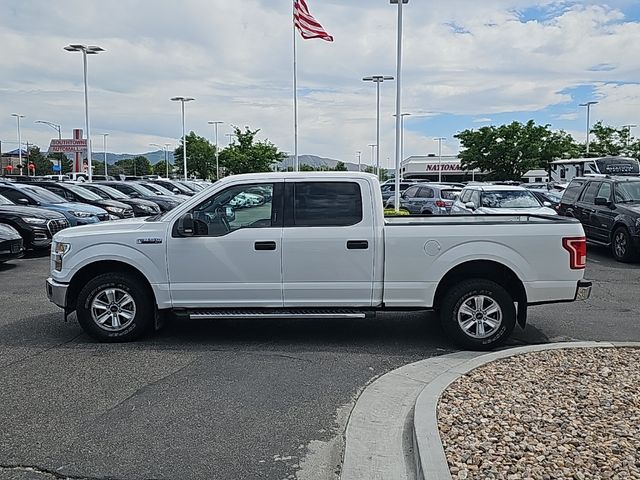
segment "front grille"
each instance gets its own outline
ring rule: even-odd
[[[70,226],[68,220],[64,219],[58,219],[56,220],[48,220],[47,225],[48,229],[51,236],[55,235],[58,232]]]
[[[124,211],[123,216],[125,218],[132,218],[134,217],[134,213],[132,209],[129,209]]]
[[[109,220],[109,214],[105,213],[106,214],[99,214],[97,215],[99,220],[101,221],[105,221]]]

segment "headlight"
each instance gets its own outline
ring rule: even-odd
[[[115,207],[107,206],[105,209],[110,212],[114,213],[119,214],[123,213],[125,209],[117,207]]]
[[[32,217],[24,217],[23,219],[26,223],[38,225],[44,225],[47,221],[48,220],[40,218]]]
[[[54,267],[56,271],[61,271],[63,266],[63,258],[69,251],[71,247],[70,244],[62,242],[55,242],[52,249],[52,254],[54,261]]]
[[[140,205],[139,207],[141,211],[152,213],[155,212],[155,208],[150,206],[144,205]]]
[[[636,228],[640,228],[640,218],[637,218],[635,224]]]
[[[89,218],[95,215],[92,214],[87,212],[75,211],[71,211],[70,213],[74,216],[78,218]]]

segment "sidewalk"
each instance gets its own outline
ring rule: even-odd
[[[409,479],[429,479],[446,480],[452,478],[438,428],[437,405],[443,391],[453,382],[465,374],[490,362],[526,353],[571,348],[597,348],[640,347],[640,343],[568,342],[520,347],[491,353],[463,351],[424,360],[399,368],[381,377],[364,390],[353,409],[347,426],[344,458],[341,480],[363,479]],[[455,468],[456,478],[466,478],[466,474]],[[521,478],[517,473],[511,478]]]

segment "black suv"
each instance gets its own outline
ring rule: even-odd
[[[640,256],[640,177],[606,176],[574,178],[565,191],[557,209],[560,215],[577,218],[581,221],[587,237],[590,242],[610,246],[616,260],[622,262],[631,262]]]

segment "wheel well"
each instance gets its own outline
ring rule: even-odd
[[[613,236],[615,232],[618,228],[622,227],[627,230],[628,233],[629,231],[629,230],[628,226],[624,223],[620,221],[618,221],[613,227],[610,232],[610,238],[612,242],[613,240]]]
[[[146,278],[139,270],[132,266],[123,262],[117,261],[99,261],[87,265],[81,268],[73,277],[70,283],[67,293],[67,304],[70,310],[75,310],[77,298],[84,285],[91,279],[103,273],[125,273],[133,275],[138,278],[141,283],[148,291],[154,300],[154,304],[156,303],[154,294],[150,284]]]
[[[438,308],[443,298],[450,287],[461,281],[473,278],[478,278],[490,280],[502,286],[512,297],[519,305],[518,311],[527,310],[520,308],[524,305],[526,308],[527,298],[523,283],[511,269],[500,263],[492,261],[479,260],[477,261],[470,261],[459,265],[450,270],[443,278],[440,282],[436,290],[434,300],[434,308]]]

